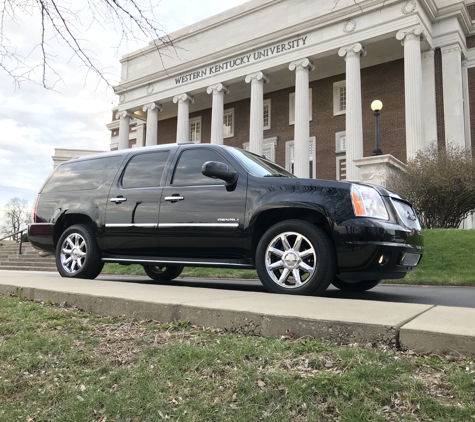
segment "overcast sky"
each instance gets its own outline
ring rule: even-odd
[[[57,57],[53,65],[64,81],[57,84],[53,92],[33,83],[25,83],[19,88],[14,85],[10,77],[0,69],[0,229],[5,204],[13,197],[25,198],[32,205],[41,186],[52,170],[54,149],[59,148],[98,150],[109,150],[110,134],[105,125],[111,121],[111,109],[117,102],[117,98],[106,84],[90,73],[75,59],[71,59],[71,52],[51,38],[48,43]],[[161,0],[155,12],[165,30],[169,33],[245,2],[245,0]],[[84,20],[85,31],[81,36],[88,45],[94,58],[98,59],[111,75],[111,81],[117,81],[120,72],[119,59],[122,55],[139,48],[146,43],[123,45],[118,50],[119,36],[112,27],[91,26]],[[34,18],[24,17],[20,22],[8,24],[6,31],[8,36],[15,44],[20,52],[28,53],[32,47],[32,39],[38,39],[37,25]]]

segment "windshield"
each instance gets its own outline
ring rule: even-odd
[[[234,157],[252,174],[255,176],[264,177],[288,177],[293,178],[297,176],[295,176],[276,164],[270,161],[265,158],[244,150],[236,148],[230,148],[229,150]]]

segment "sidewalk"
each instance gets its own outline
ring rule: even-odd
[[[65,279],[54,273],[10,271],[0,271],[0,294],[15,293],[32,300],[49,300],[55,303],[66,303],[94,313],[113,316],[124,315],[135,316],[139,319],[152,319],[164,322],[187,319],[194,325],[224,328],[228,331],[269,337],[279,337],[290,331],[294,337],[310,336],[316,339],[342,343],[383,344],[411,349],[415,351],[440,354],[475,355],[475,309],[427,305],[282,295],[263,293],[163,285],[149,285],[120,281]]]

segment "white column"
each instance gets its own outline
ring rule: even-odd
[[[224,94],[228,93],[229,91],[227,87],[221,83],[207,87],[207,93],[212,95],[212,108],[211,131],[211,144],[223,144],[223,128],[224,106]]]
[[[164,109],[158,104],[154,103],[150,103],[143,106],[143,111],[148,113],[147,114],[146,141],[146,146],[157,145],[158,137],[158,113]]]
[[[423,100],[423,110],[424,132],[425,136],[424,147],[428,146],[433,142],[437,142],[437,123],[436,100],[435,75],[435,54],[433,49],[422,53],[422,62]]]
[[[309,178],[309,139],[310,135],[309,124],[310,117],[309,98],[309,72],[315,68],[311,62],[306,58],[289,63],[289,69],[295,72],[295,102],[294,133],[294,174],[298,177]]]
[[[471,136],[470,113],[470,101],[469,96],[468,73],[468,63],[465,58],[462,62],[462,75],[464,106],[464,113],[465,135],[465,144],[466,148],[471,150]]]
[[[268,82],[268,77],[261,72],[257,72],[257,73],[246,76],[245,80],[246,84],[251,82],[251,94],[250,117],[249,151],[259,155],[263,155],[263,87],[264,83]]]
[[[344,57],[346,62],[346,180],[355,181],[359,181],[361,176],[359,168],[354,164],[353,159],[363,158],[363,138],[362,115],[361,81],[360,60],[361,56],[367,55],[360,42],[350,46],[341,48],[338,53],[340,57]]]
[[[131,114],[126,111],[121,111],[116,114],[116,118],[120,119],[119,127],[118,144],[118,149],[127,149],[129,146],[129,142],[130,124]]]
[[[459,44],[454,44],[441,48],[442,58],[443,94],[444,102],[444,114],[445,136],[445,142],[451,142],[457,145],[465,147],[465,133],[464,112],[463,95],[462,72],[462,65],[461,50]]]
[[[136,142],[135,147],[143,147],[144,145],[145,131],[146,122],[142,120],[137,120],[136,127]]]
[[[423,148],[425,143],[423,115],[422,108],[422,69],[420,44],[422,28],[420,26],[413,28],[399,31],[396,36],[397,39],[402,41],[404,48],[404,67],[405,89],[405,108],[406,130],[406,145],[407,159],[411,159],[415,157],[417,151]]]
[[[178,104],[177,130],[177,135],[176,142],[190,142],[189,114],[189,105],[194,102],[193,97],[188,95],[189,94],[184,93],[173,98],[173,102]]]

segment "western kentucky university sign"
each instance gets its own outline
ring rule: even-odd
[[[244,55],[195,71],[175,78],[176,85],[177,85],[199,79],[206,76],[216,74],[229,69],[237,67],[285,52],[293,50],[306,45],[307,36],[304,36],[281,43],[275,45],[249,54]]]

